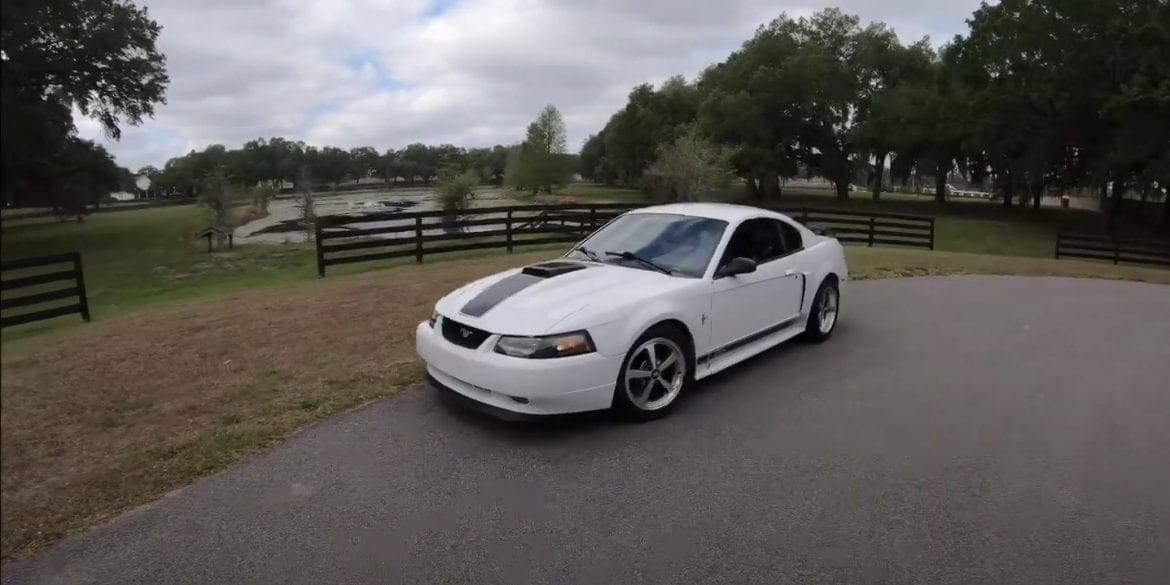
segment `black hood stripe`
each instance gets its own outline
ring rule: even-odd
[[[586,268],[585,264],[570,262],[549,262],[525,267],[521,272],[504,278],[485,289],[465,304],[459,312],[474,317],[480,317],[503,301],[521,291],[543,280],[563,274]]]
[[[460,311],[464,314],[479,317],[507,298],[545,279],[544,278],[522,273],[518,273],[509,276],[493,284],[466,303]]]

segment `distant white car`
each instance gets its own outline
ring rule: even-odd
[[[848,275],[842,247],[835,238],[817,234],[783,214],[746,206],[698,203],[646,207],[618,216],[559,259],[499,273],[467,284],[439,300],[430,321],[418,324],[417,353],[425,362],[430,384],[504,418],[514,419],[613,408],[640,419],[666,414],[690,384],[800,334],[816,342],[830,337],[839,318],[840,295]]]

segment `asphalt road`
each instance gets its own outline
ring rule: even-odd
[[[1107,281],[956,276],[856,283],[843,299],[844,318],[834,338],[820,346],[788,344],[700,385],[670,418],[637,426],[590,415],[546,425],[509,425],[448,406],[428,391],[415,391],[333,419],[238,467],[211,477],[85,534],[66,539],[42,554],[4,567],[3,583],[938,583],[1037,584],[1170,583],[1170,287]]]

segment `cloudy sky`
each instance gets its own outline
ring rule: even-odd
[[[571,151],[601,127],[635,85],[648,81],[657,83],[676,73],[692,77],[709,64],[723,59],[759,26],[780,14],[807,15],[829,4],[800,0],[138,0],[164,28],[159,39],[171,80],[166,104],[139,127],[125,128],[120,142],[104,139],[93,121],[77,120],[81,135],[103,141],[123,166],[162,165],[168,158],[218,142],[233,148],[254,137],[282,136],[324,146],[398,148],[410,142],[487,146],[518,141],[543,104],[554,103],[565,115]],[[965,18],[978,6],[978,0],[839,0],[833,4],[864,19],[885,21],[907,42],[929,35],[936,45],[965,30]]]

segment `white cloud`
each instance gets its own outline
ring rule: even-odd
[[[166,104],[157,108],[156,117],[137,127],[124,128],[121,142],[103,139],[96,124],[78,119],[81,135],[102,140],[124,166],[161,165],[167,158],[217,142],[233,147],[258,136],[279,136],[344,147],[371,145],[381,149],[419,142],[476,146],[515,142],[544,103],[555,103],[565,116],[572,149],[599,129],[638,82],[659,82],[674,74],[695,75],[709,64],[724,58],[759,26],[783,12],[802,16],[822,8],[804,1],[775,3],[764,0],[687,1],[665,0],[330,0],[260,0],[245,2],[230,0],[145,0],[151,14],[164,27],[159,43],[167,58],[171,81]],[[838,2],[844,11],[891,24],[905,41],[929,35],[938,43],[961,31],[978,0],[893,0],[878,4],[857,0]]]

